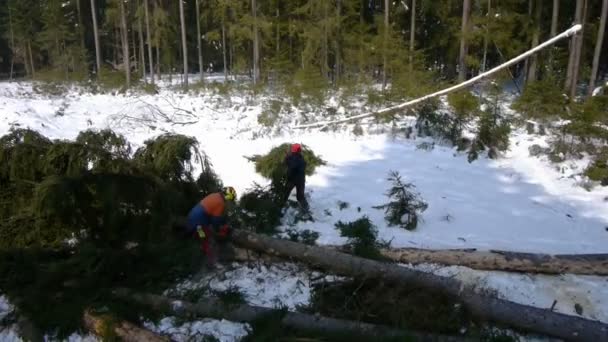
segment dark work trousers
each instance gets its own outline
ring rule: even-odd
[[[301,181],[295,181],[297,182],[288,181],[287,184],[285,196],[285,201],[286,203],[290,195],[294,188],[295,186],[296,190],[296,194],[297,200],[299,203],[302,209],[307,210],[308,210],[308,204],[305,195],[305,181],[303,180]]]

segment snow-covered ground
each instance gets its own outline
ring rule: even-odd
[[[517,131],[512,135],[510,151],[502,158],[494,161],[481,158],[471,164],[452,148],[436,144],[433,150],[417,149],[423,139],[406,139],[386,132],[356,137],[351,128],[337,132],[301,131],[283,127],[280,134],[269,135],[257,120],[263,108],[257,98],[233,97],[229,99],[207,93],[185,94],[163,87],[158,95],[87,94],[75,88],[60,98],[34,94],[30,83],[0,83],[0,136],[13,127],[30,127],[51,138],[73,139],[81,130],[110,128],[125,135],[136,148],[147,139],[165,132],[175,132],[197,137],[225,184],[234,186],[241,194],[255,182],[265,183],[244,156],[262,153],[283,142],[300,142],[308,145],[329,163],[308,179],[307,185],[314,222],[300,222],[294,228],[320,232],[319,244],[340,244],[344,242],[333,225],[339,220],[350,221],[367,215],[379,229],[380,238],[391,242],[393,247],[498,249],[525,252],[571,254],[576,253],[608,253],[608,188],[596,187],[589,192],[579,186],[581,163],[573,163],[558,170],[545,159],[529,157],[528,147],[534,144],[545,144],[544,138]],[[556,310],[575,315],[574,302],[584,307],[583,316],[608,322],[608,296],[605,278],[572,276],[548,277],[472,271],[464,268],[443,268],[440,272],[448,272],[495,290],[507,299],[548,308],[557,299]],[[389,186],[386,178],[390,170],[399,171],[405,180],[413,183],[429,206],[418,229],[412,232],[386,225],[382,211],[372,208],[387,201],[384,193]],[[238,268],[228,275],[232,286],[240,287],[254,304],[272,306],[272,302],[254,302],[262,293],[276,293],[284,305],[291,305],[279,286],[293,287],[281,280],[263,282],[263,290],[256,289],[255,272]],[[295,302],[305,305],[310,289],[303,286]],[[365,129],[380,131],[386,127],[370,124]],[[200,332],[204,323],[185,327]],[[348,208],[339,209],[339,201],[350,203]],[[301,275],[296,275],[288,281],[296,283]],[[260,276],[272,274],[273,270],[265,270]]]

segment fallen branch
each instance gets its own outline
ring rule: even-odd
[[[517,63],[540,51],[545,48],[554,44],[560,40],[571,36],[581,30],[582,26],[580,24],[574,26],[560,34],[524,53],[488,71],[459,84],[413,100],[377,111],[356,115],[341,119],[301,125],[292,127],[294,129],[300,129],[318,127],[358,120],[363,118],[380,115],[388,115],[403,109],[425,101],[432,98],[437,97],[465,88],[494,74],[501,70]]]
[[[127,289],[117,289],[112,293],[123,300],[131,300],[151,307],[156,310],[180,317],[192,318],[194,316],[208,318],[225,319],[237,322],[253,322],[258,319],[266,317],[272,314],[281,313],[281,310],[243,304],[235,305],[228,305],[217,299],[209,298],[197,303],[186,302],[152,294],[135,293]],[[462,341],[464,338],[398,330],[389,327],[360,322],[350,321],[296,312],[285,312],[278,323],[286,327],[306,331],[312,331],[329,334],[338,333],[344,333],[373,338],[415,338],[415,340],[434,341]]]
[[[562,274],[567,273],[574,274],[608,276],[608,254],[562,255],[536,254],[493,250],[489,251],[463,250],[431,250],[411,248],[402,249],[382,249],[381,254],[385,257],[396,262],[413,264],[430,263],[445,265],[465,266],[473,269],[531,273],[554,274]]]
[[[84,318],[85,327],[98,336],[106,338],[108,334],[118,336],[122,341],[129,342],[167,342],[171,340],[146,329],[141,328],[131,323],[124,321],[115,322],[111,317],[104,315],[98,315],[94,314],[88,309],[84,314],[83,320]]]
[[[410,269],[394,264],[365,259],[318,246],[310,246],[285,240],[281,240],[240,230],[235,230],[231,238],[235,244],[241,247],[273,255],[291,258],[341,275],[363,278],[378,278],[398,282],[414,284],[436,290],[459,298],[475,316],[483,319],[500,323],[526,331],[530,331],[569,340],[600,341],[608,340],[608,325],[597,321],[589,320],[516,303],[478,292],[473,288],[464,286],[462,282],[454,278],[445,277]]]

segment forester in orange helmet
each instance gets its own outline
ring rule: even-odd
[[[196,238],[201,241],[201,248],[207,258],[207,265],[211,268],[215,267],[217,254],[216,247],[216,239],[226,239],[230,232],[225,215],[226,201],[235,201],[237,196],[235,189],[231,187],[225,187],[222,192],[209,194],[193,207],[188,216],[187,223],[188,234],[192,234]]]
[[[305,188],[306,174],[305,176],[306,162],[302,154],[302,146],[296,143],[291,145],[290,150],[285,159],[285,163],[287,170],[287,187],[284,200],[286,202],[293,189],[296,188],[296,196],[302,210],[308,213],[308,204],[305,195]]]

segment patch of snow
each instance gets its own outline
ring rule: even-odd
[[[3,295],[0,295],[0,321],[10,314],[14,311],[14,307],[13,306],[9,301],[7,297]]]
[[[173,317],[165,317],[157,324],[150,322],[144,322],[144,327],[157,333],[169,336],[172,340],[177,342],[198,340],[202,340],[204,336],[213,336],[221,342],[235,342],[239,341],[250,333],[251,327],[247,324],[238,323],[225,320],[216,320],[210,319],[188,322],[179,322],[179,320]]]
[[[23,342],[23,338],[22,340],[18,333],[17,327],[13,325],[13,326],[4,327],[0,326],[0,341],[5,342]]]

